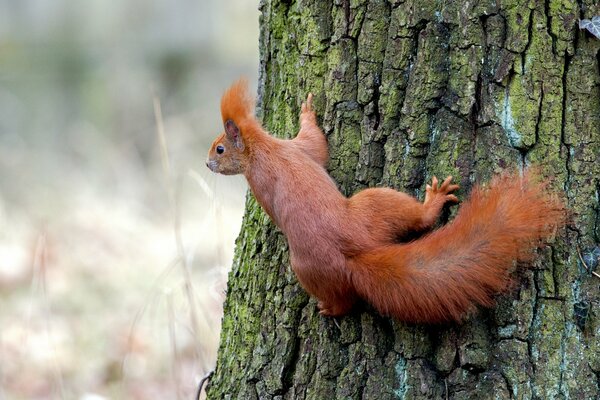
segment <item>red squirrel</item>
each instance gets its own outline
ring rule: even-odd
[[[487,188],[475,187],[452,222],[413,241],[398,244],[398,239],[411,233],[423,233],[431,230],[445,204],[459,202],[453,192],[459,188],[449,176],[440,184],[436,178],[427,186],[424,202],[390,188],[368,188],[346,199],[325,169],[328,158],[327,140],[317,123],[310,93],[301,108],[299,133],[293,140],[283,140],[270,136],[254,116],[253,104],[244,81],[237,81],[225,92],[220,103],[224,130],[211,146],[206,164],[214,172],[228,175],[244,174],[257,201],[286,236],[289,244],[291,265],[299,281],[308,293],[318,299],[318,308],[323,316],[340,316],[348,313],[359,298],[366,300],[380,313],[403,321],[421,323],[439,323],[462,320],[478,306],[493,306],[495,295],[508,289],[514,262],[530,261],[538,241],[552,235],[557,225],[564,221],[564,210],[559,200],[547,193],[542,184],[535,183],[531,174],[503,174],[494,178]]]

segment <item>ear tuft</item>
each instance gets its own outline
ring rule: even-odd
[[[244,149],[244,145],[242,137],[240,131],[238,127],[232,119],[228,119],[224,124],[225,131],[228,138],[233,144],[236,149],[243,151]]]
[[[244,120],[248,118],[253,118],[253,114],[254,102],[248,93],[247,82],[245,79],[240,79],[233,83],[224,93],[221,100],[221,112],[224,125],[229,120],[235,121],[238,125]]]

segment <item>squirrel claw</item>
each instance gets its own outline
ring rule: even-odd
[[[312,105],[313,97],[312,93],[309,93],[305,102],[302,103],[301,110],[302,113],[311,112],[312,112]]]
[[[448,176],[443,182],[440,188],[442,190],[443,190],[447,189],[450,184],[451,180],[452,180],[452,176]]]
[[[326,304],[326,303],[322,301],[318,301],[318,302],[317,306],[319,310],[319,314],[323,315],[324,316],[332,316],[330,317],[337,316],[330,304]]]
[[[333,316],[333,312],[328,308],[321,308],[319,305],[319,314],[323,316]]]
[[[454,195],[453,194],[449,194],[445,196],[448,202],[457,203],[459,202],[458,198]]]
[[[444,181],[440,187],[440,191],[444,192],[447,194],[451,193],[459,189],[459,185],[455,184],[451,184],[451,182],[453,177],[452,176],[448,176]]]

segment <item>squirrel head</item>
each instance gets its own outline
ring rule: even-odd
[[[213,142],[209,151],[206,163],[207,167],[213,172],[228,175],[232,175],[244,173],[247,165],[248,158],[243,139],[240,130],[233,120],[227,120],[225,123],[225,132],[220,134]]]
[[[256,129],[253,114],[253,101],[248,93],[246,80],[240,79],[228,88],[223,95],[221,101],[221,112],[224,130],[214,141],[209,151],[206,165],[214,172],[229,175],[240,174],[244,173],[248,164],[250,142]]]

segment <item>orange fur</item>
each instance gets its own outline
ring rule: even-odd
[[[493,179],[488,189],[475,187],[453,222],[410,243],[398,243],[402,239],[429,231],[436,221],[444,204],[458,201],[452,193],[458,188],[449,177],[440,184],[435,177],[427,188],[425,201],[421,203],[409,195],[387,188],[366,189],[349,198],[342,196],[324,168],[328,158],[327,144],[312,109],[312,96],[302,105],[300,131],[294,140],[282,140],[269,136],[254,118],[244,82],[237,82],[224,94],[221,109],[224,123],[229,120],[235,123],[216,139],[209,153],[207,164],[215,173],[244,173],[257,200],[288,238],[291,264],[300,282],[309,293],[319,299],[321,314],[336,316],[348,313],[358,298],[366,299],[382,314],[406,321],[433,323],[461,320],[477,306],[492,306],[494,295],[507,290],[514,261],[529,261],[539,240],[550,236],[556,226],[564,223],[564,211],[560,201],[551,195],[527,173],[522,177],[515,174],[504,174]],[[241,145],[237,142],[237,127],[241,136]]]

